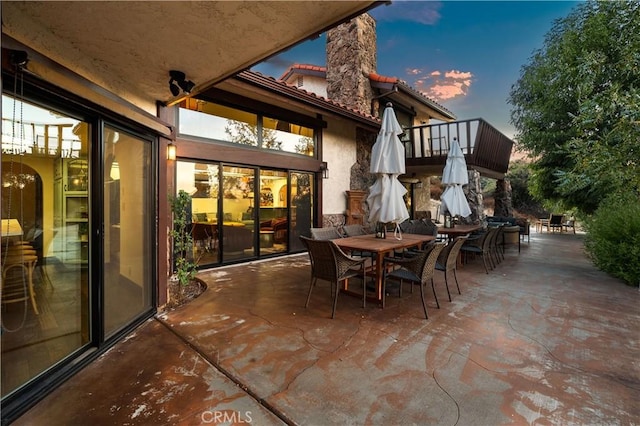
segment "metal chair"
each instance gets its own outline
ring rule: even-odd
[[[450,303],[452,301],[448,285],[448,273],[452,270],[454,277],[458,293],[461,294],[456,272],[457,269],[458,257],[460,249],[469,236],[459,236],[445,246],[438,257],[435,267],[435,269],[444,272],[445,283]]]
[[[404,281],[408,281],[412,283],[411,289],[413,290],[413,283],[420,283],[422,304],[426,319],[428,319],[424,290],[427,281],[431,281],[431,284],[437,307],[440,308],[434,285],[433,277],[435,269],[435,265],[438,257],[444,247],[445,243],[435,243],[431,249],[419,252],[414,257],[404,258],[388,257],[384,259],[384,263],[383,296],[382,305],[385,306],[386,283],[388,279],[394,279],[399,280],[400,284],[399,294],[402,295],[402,286]],[[388,267],[399,266],[401,268],[388,271]]]
[[[311,265],[311,270],[310,285],[305,307],[306,309],[310,301],[312,290],[318,279],[328,281],[332,284],[331,289],[333,298],[332,319],[335,317],[338,295],[340,291],[339,284],[347,279],[362,276],[362,289],[363,295],[362,304],[363,308],[366,307],[366,270],[364,267],[365,259],[356,259],[345,254],[339,247],[329,240],[317,240],[301,236],[299,237],[303,244],[308,249]]]

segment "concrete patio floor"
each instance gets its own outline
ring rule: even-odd
[[[303,255],[204,272],[199,275],[210,287],[200,298],[176,310],[159,314],[40,402],[14,423],[20,425],[228,424],[381,425],[497,425],[508,424],[627,425],[640,424],[640,292],[595,269],[583,254],[581,235],[531,233],[531,243],[507,249],[506,260],[487,275],[478,258],[458,272],[462,295],[452,292],[453,302],[447,300],[442,272],[435,275],[441,309],[436,309],[432,292],[427,292],[429,319],[424,319],[418,292],[389,296],[384,311],[371,302],[362,310],[359,299],[341,294],[335,320],[330,319],[329,287],[323,282],[315,289],[309,310],[303,307],[308,287],[308,257]]]

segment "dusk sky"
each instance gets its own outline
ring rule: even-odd
[[[578,3],[574,1],[395,1],[389,6],[378,6],[369,13],[377,20],[377,72],[382,75],[397,77],[453,112],[460,119],[483,118],[510,138],[516,132],[509,123],[511,106],[507,102],[511,87],[519,78],[521,67],[526,64],[536,49],[542,48],[545,37],[556,19],[566,17]],[[324,35],[318,39],[301,44],[251,69],[278,78],[293,63],[326,66],[325,46],[326,40]]]

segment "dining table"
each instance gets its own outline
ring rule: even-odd
[[[385,238],[379,238],[372,234],[359,235],[350,237],[333,239],[332,241],[344,251],[349,252],[354,251],[369,252],[373,254],[373,271],[376,287],[376,300],[381,304],[383,299],[382,294],[384,274],[383,273],[383,263],[384,257],[398,250],[402,250],[412,248],[421,248],[424,244],[435,240],[435,236],[422,234],[410,234],[404,233],[398,238],[390,234]],[[348,282],[345,282],[344,292],[348,292]]]
[[[442,235],[446,235],[450,241],[456,237],[469,234],[480,229],[482,229],[482,225],[478,224],[457,224],[453,227],[448,228],[446,227],[437,227],[437,233]]]

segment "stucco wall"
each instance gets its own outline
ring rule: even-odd
[[[342,214],[346,211],[346,198],[345,191],[350,190],[350,183],[351,167],[356,161],[356,126],[352,123],[342,120],[333,120],[328,123],[328,126],[323,133],[323,161],[327,161],[329,172],[328,171],[329,178],[324,180],[323,185],[323,215]]]

